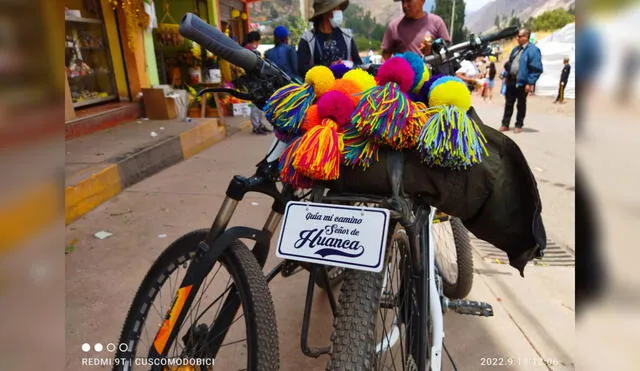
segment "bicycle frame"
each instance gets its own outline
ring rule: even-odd
[[[187,313],[180,308],[188,308],[198,292],[199,284],[227,247],[236,239],[250,239],[256,242],[252,252],[261,267],[264,266],[270,252],[270,242],[274,233],[281,222],[287,201],[298,200],[290,187],[284,185],[282,190],[277,190],[275,180],[265,175],[258,169],[255,175],[249,178],[236,175],[229,184],[224,200],[204,241],[200,242],[198,252],[189,267],[178,292],[185,288],[189,288],[187,295],[176,295],[176,299],[169,310],[165,321],[169,321],[172,325],[162,335],[158,332],[156,339],[162,336],[164,344],[171,344],[175,339]],[[412,208],[416,215],[403,215],[402,208],[395,209],[386,205],[391,211],[392,219],[401,223],[406,230],[409,237],[414,271],[418,277],[417,291],[421,313],[430,315],[421,315],[418,349],[426,349],[430,342],[430,356],[418,359],[418,370],[440,369],[443,332],[443,314],[440,294],[436,278],[434,241],[431,228],[436,209],[430,206],[420,206]],[[238,204],[248,192],[256,192],[270,196],[274,201],[270,212],[261,230],[247,227],[227,227],[236,209]],[[316,357],[329,352],[329,347],[319,348],[311,348],[308,344],[308,333],[315,281],[321,278],[329,288],[329,279],[325,265],[294,262],[310,272],[307,290],[300,342],[302,352],[309,357]],[[223,305],[223,310],[208,334],[209,348],[215,357],[221,345],[240,305],[232,285],[230,294]],[[357,202],[369,202],[383,205],[391,203],[385,197],[360,195],[340,195],[324,195],[322,202],[330,203]],[[286,261],[282,261],[270,272],[265,276],[268,282],[282,272]],[[166,349],[157,349],[155,340],[149,354],[151,358],[162,357]],[[337,315],[337,306],[335,298],[331,290],[327,290],[333,314]],[[427,339],[429,320],[431,317],[432,333],[431,339]]]

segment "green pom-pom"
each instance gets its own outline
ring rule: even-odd
[[[418,147],[424,162],[431,166],[437,166],[458,169],[464,169],[481,162],[483,157],[489,154],[485,146],[487,141],[477,124],[460,108],[453,106],[440,106],[432,108],[433,114],[430,118],[420,134],[418,141]]]

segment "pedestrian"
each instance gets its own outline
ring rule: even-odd
[[[444,20],[438,15],[424,11],[425,0],[402,0],[402,8],[404,15],[391,21],[384,34],[382,45],[384,60],[390,58],[393,54],[411,51],[420,55],[424,55],[425,43],[429,43],[429,51],[432,40],[442,38],[445,42],[450,43],[451,39]]]
[[[493,90],[495,83],[495,79],[497,72],[496,67],[494,62],[490,62],[487,73],[484,98],[485,102],[489,98],[489,103],[492,103],[493,95]]]
[[[275,44],[274,47],[266,51],[265,56],[266,59],[271,61],[289,76],[299,80],[300,77],[297,71],[298,65],[297,58],[297,54],[294,48],[288,44],[289,40],[289,31],[284,25],[280,25],[275,27],[273,32]]]
[[[343,12],[349,4],[349,0],[314,0],[313,7],[314,13],[310,20],[313,24],[313,29],[305,32],[301,37],[298,47],[298,71],[301,76],[305,76],[307,71],[313,66],[318,65],[330,66],[335,64],[344,63],[349,66],[364,64],[359,54],[352,31],[341,27],[343,23]]]
[[[253,133],[259,135],[264,135],[271,132],[262,122],[262,111],[254,104],[250,102],[250,116],[251,122],[253,129]],[[256,54],[261,57],[258,47],[260,43],[261,38],[261,34],[257,31],[250,31],[246,36],[244,41],[243,46]]]
[[[564,103],[564,96],[565,90],[568,80],[571,68],[569,62],[569,58],[564,57],[563,62],[564,65],[561,74],[559,84],[558,94],[554,103]]]
[[[514,105],[517,101],[517,112],[514,133],[520,133],[523,127],[526,114],[526,101],[527,97],[533,90],[535,84],[542,73],[543,69],[541,58],[541,53],[538,47],[529,42],[531,34],[530,30],[522,28],[518,31],[517,38],[518,46],[514,47],[505,66],[507,72],[506,83],[506,101],[500,131],[508,131],[514,109]]]
[[[475,62],[466,59],[461,61],[460,68],[456,71],[455,75],[466,83],[469,90],[473,93],[477,88],[479,84],[479,80],[481,77],[481,73]]]

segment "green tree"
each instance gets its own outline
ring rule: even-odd
[[[497,14],[494,21],[494,25],[498,28],[500,28],[500,18]]]
[[[464,0],[455,0],[455,9],[453,29],[449,29],[451,26],[451,20],[453,4],[453,0],[437,0],[433,13],[439,15],[445,22],[449,31],[449,33],[453,35],[452,43],[456,43],[468,40],[468,31],[464,28],[465,16],[465,9],[466,5]]]
[[[289,45],[297,45],[302,35],[306,30],[309,26],[309,24],[303,17],[299,16],[289,15],[287,18],[285,25],[290,31],[289,40]]]
[[[353,31],[358,49],[360,51],[368,50],[370,48],[374,50],[379,50],[380,46],[386,28],[384,25],[377,23],[377,20],[372,15],[370,11],[366,11],[360,6],[356,4],[352,4],[344,11],[345,26]]]
[[[555,30],[561,28],[570,23],[575,22],[575,15],[571,14],[568,10],[560,8],[548,11],[547,11],[534,18],[531,23],[530,28],[533,31],[548,31]]]
[[[515,26],[519,27],[521,26],[521,22],[519,18],[514,16],[515,17],[512,17],[509,23],[509,27],[511,27]]]

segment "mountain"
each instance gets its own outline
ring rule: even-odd
[[[517,16],[520,20],[524,22],[530,17],[535,17],[546,11],[561,8],[568,9],[572,6],[575,6],[575,0],[496,0],[489,3],[477,10],[466,14],[465,19],[465,25],[471,32],[480,33],[488,31],[495,27],[496,14],[501,19],[505,17],[509,19],[513,16]]]

